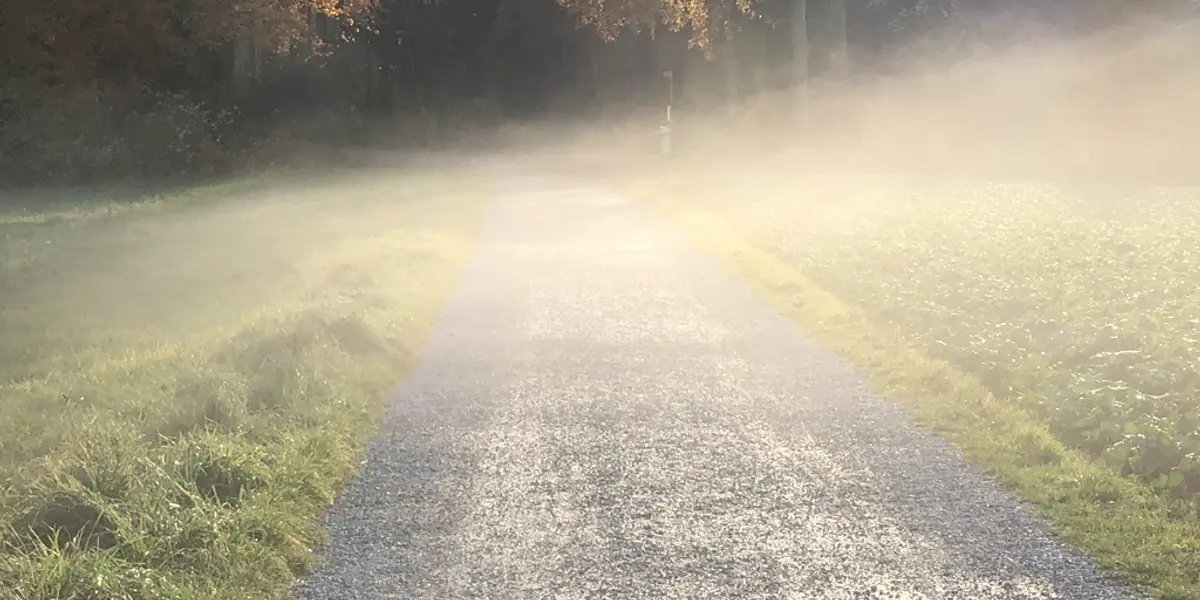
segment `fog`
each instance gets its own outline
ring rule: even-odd
[[[693,90],[720,86],[718,70],[700,71],[679,91],[671,125],[672,153],[660,155],[660,126],[665,124],[665,95],[651,86],[632,95],[644,100],[612,107],[597,117],[512,121],[482,133],[464,134],[435,149],[389,150],[386,139],[402,135],[381,123],[374,147],[350,149],[300,144],[278,148],[280,163],[297,165],[262,180],[220,183],[191,193],[184,209],[172,205],[172,193],[130,193],[120,186],[103,192],[49,189],[6,194],[6,300],[31,297],[24,278],[34,273],[57,281],[88,264],[86,278],[101,288],[54,293],[81,303],[58,312],[109,312],[109,305],[135,308],[180,277],[198,285],[202,273],[224,264],[259,285],[274,278],[270,270],[248,275],[235,256],[266,260],[279,239],[305,254],[390,224],[391,195],[417,181],[427,202],[441,194],[436,182],[445,178],[448,185],[524,172],[550,172],[613,181],[650,174],[755,170],[760,185],[779,193],[816,175],[861,185],[874,176],[900,176],[925,180],[1050,181],[1110,189],[1195,183],[1195,142],[1200,136],[1200,72],[1193,64],[1200,51],[1200,33],[1193,24],[1143,20],[1092,35],[1066,37],[1033,23],[1006,23],[986,44],[928,39],[898,52],[885,67],[852,68],[849,81],[813,80],[802,103],[792,89],[750,92],[730,106],[724,99]],[[108,222],[102,230],[30,229],[32,224]],[[105,279],[104,272],[123,268],[137,280]],[[221,281],[209,281],[209,295],[220,297]],[[109,214],[137,212],[130,221],[110,219]],[[183,257],[198,261],[205,269],[193,271]],[[114,240],[92,243],[97,230]],[[294,269],[289,257],[279,256],[281,268]],[[768,67],[742,64],[748,71]],[[49,261],[53,269],[32,266]],[[659,95],[664,103],[644,101]]]
[[[817,78],[809,85],[804,109],[797,109],[798,96],[791,88],[750,93],[734,101],[732,110],[720,96],[679,93],[672,121],[673,154],[660,168],[745,168],[785,154],[793,155],[791,177],[836,167],[852,178],[859,170],[938,177],[1068,181],[1118,185],[1170,185],[1195,183],[1195,140],[1200,132],[1200,72],[1193,66],[1200,48],[1200,35],[1194,24],[1144,20],[1085,36],[1049,32],[1041,25],[1008,23],[986,43],[929,39],[898,52],[884,68],[852,69],[848,82]],[[561,158],[563,146],[591,160],[585,168],[610,169],[623,159],[657,153],[667,94],[655,91],[663,103],[642,103],[635,112],[622,106],[592,124],[584,120],[521,126],[523,151],[551,148]],[[712,79],[696,87],[719,88],[720,73],[697,76]],[[636,159],[640,168],[650,168],[644,160]]]
[[[1200,363],[1198,151],[1200,136],[1200,30],[1192,23],[1139,19],[1089,35],[1066,34],[1034,21],[998,18],[972,36],[930,35],[877,61],[855,51],[844,80],[817,70],[802,95],[788,85],[787,63],[738,62],[743,91],[729,101],[724,57],[705,63],[695,52],[646,57],[629,89],[587,106],[569,84],[530,117],[482,120],[467,111],[392,108],[391,116],[244,120],[241,126],[273,132],[243,147],[229,142],[199,100],[156,103],[125,147],[89,140],[39,112],[9,129],[15,147],[32,147],[42,131],[60,135],[38,158],[5,163],[10,180],[44,184],[0,195],[0,582],[21,598],[105,597],[138,588],[142,598],[279,598],[313,562],[324,513],[363,461],[361,449],[383,420],[387,390],[405,377],[477,247],[476,236],[511,178],[546,176],[584,197],[603,187],[619,199],[570,214],[601,216],[591,240],[613,241],[654,211],[687,232],[700,219],[713,227],[691,238],[777,308],[893,393],[1024,496],[1042,503],[1075,544],[1167,594],[1200,589],[1194,514],[1200,494],[1195,365]],[[396,444],[379,473],[431,478],[381,487],[389,501],[435,490],[449,503],[488,500],[465,508],[390,506],[443,549],[441,517],[486,514],[491,533],[461,537],[478,556],[534,559],[495,515],[520,514],[536,525],[554,505],[589,516],[589,498],[700,508],[711,477],[727,477],[718,512],[731,523],[786,505],[753,497],[762,489],[810,494],[842,524],[872,522],[825,498],[862,494],[844,506],[877,504],[872,480],[903,453],[916,464],[942,452],[880,447],[902,420],[858,415],[834,405],[862,400],[858,390],[816,406],[831,420],[815,428],[822,452],[870,459],[850,487],[812,448],[784,448],[791,438],[755,420],[752,397],[733,407],[684,371],[703,362],[680,360],[679,403],[658,402],[627,430],[684,457],[618,473],[623,489],[604,482],[645,448],[611,434],[613,415],[639,414],[641,395],[611,394],[634,410],[565,411],[553,377],[490,379],[495,373],[463,373],[421,402],[479,391],[480,414],[504,410],[513,381],[536,389],[500,418],[479,418],[414,435],[383,436]],[[180,122],[201,127],[216,172],[172,184],[50,185],[29,164],[84,181],[120,161],[126,175],[206,162]],[[858,562],[860,541],[896,568],[888,535],[863,542],[851,526],[815,556]],[[963,539],[1002,537],[997,522],[963,493]],[[947,528],[911,529],[912,519],[889,529],[932,539],[908,548],[916,566]],[[605,507],[601,526],[646,531],[642,509],[621,516]],[[88,83],[64,106],[91,105],[97,132],[108,114]],[[666,285],[640,272],[603,288],[637,306],[638,292],[620,281]],[[592,341],[554,330],[571,309],[561,302],[562,316],[536,323],[542,335],[586,346]],[[713,549],[748,548],[766,539],[731,527]],[[700,519],[666,530],[690,550],[704,534]],[[800,565],[790,539],[761,554],[773,565]],[[172,159],[141,170],[137,160],[160,136]],[[587,271],[567,266],[581,298],[598,303]],[[960,470],[937,489],[912,501],[959,496]],[[785,389],[765,412],[805,415]],[[1030,565],[1049,565],[1041,538],[1014,538],[1032,548]],[[667,83],[658,67],[674,69],[677,86],[667,123]],[[838,448],[848,417],[868,432]],[[613,320],[654,321],[647,311],[607,311]],[[647,360],[642,387],[668,390]],[[538,550],[568,548],[579,540],[547,536]],[[427,27],[441,26],[440,5],[410,3],[428,11]],[[483,575],[516,563],[456,566]],[[380,77],[363,67],[368,104]],[[637,246],[676,260],[668,243]],[[343,72],[308,66],[311,81]],[[190,83],[199,90],[225,80],[207,75]],[[343,54],[376,68],[348,41]],[[816,373],[823,359],[796,368],[832,386]],[[1013,560],[982,541],[979,555]],[[609,274],[643,266],[604,261]],[[681,294],[687,273],[667,265]],[[473,298],[472,309],[515,298]],[[955,572],[929,567],[927,584]],[[730,561],[703,573],[721,580]],[[588,464],[596,473],[550,471]],[[524,353],[522,337],[498,339]],[[562,268],[572,256],[534,263]],[[572,492],[530,503],[553,488]],[[939,471],[922,466],[908,484]]]

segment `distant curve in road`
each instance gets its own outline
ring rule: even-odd
[[[895,403],[868,393],[864,380],[842,359],[808,339],[642,208],[601,187],[557,177],[509,177],[492,202],[475,257],[412,373],[394,393],[382,429],[366,448],[366,464],[327,518],[332,537],[323,562],[297,589],[301,600],[614,598],[959,599],[1129,599],[1135,595],[1107,579],[1087,557],[1053,540],[1044,521],[964,461],[950,444],[910,424]]]

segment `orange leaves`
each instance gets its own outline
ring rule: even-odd
[[[185,17],[199,45],[218,45],[226,43],[240,35],[251,35],[257,47],[278,51],[286,51],[302,40],[310,39],[314,35],[312,18],[317,15],[349,20],[362,18],[372,13],[378,6],[378,0],[198,0]]]
[[[35,87],[48,83],[86,83],[97,78],[143,81],[165,67],[186,61],[202,48],[222,46],[245,34],[250,36],[259,50],[284,51],[314,36],[313,17],[322,14],[335,19],[361,20],[377,8],[379,0],[122,0],[41,0],[19,3],[0,20],[0,73],[9,89],[17,80],[28,81]]]
[[[312,6],[312,10],[334,17],[345,17],[352,18],[372,13],[379,8],[380,0],[307,0]]]
[[[735,12],[749,12],[751,0],[555,0],[577,17],[582,25],[593,27],[599,35],[608,40],[614,39],[624,30],[637,31],[650,28],[660,23],[674,31],[689,30],[691,34],[691,44],[707,51],[711,48],[712,40],[711,32],[722,30]]]

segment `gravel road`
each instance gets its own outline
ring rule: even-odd
[[[330,514],[327,559],[296,592],[302,600],[509,598],[1070,599],[1104,600],[1134,597],[1099,573],[1087,558],[1053,540],[1040,519],[963,461],[949,444],[910,425],[893,402],[868,394],[864,382],[843,360],[806,338],[644,209],[587,183],[550,177],[506,178],[493,201],[475,258],[411,376],[396,390],[380,434],[369,445],[363,471]]]

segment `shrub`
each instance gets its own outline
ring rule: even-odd
[[[160,178],[184,173],[209,174],[229,164],[230,150],[224,142],[223,133],[232,125],[232,113],[213,109],[181,95],[85,87],[54,90],[29,101],[7,107],[7,118],[0,122],[0,182],[21,185],[49,182],[62,184],[103,179],[132,178]]]

